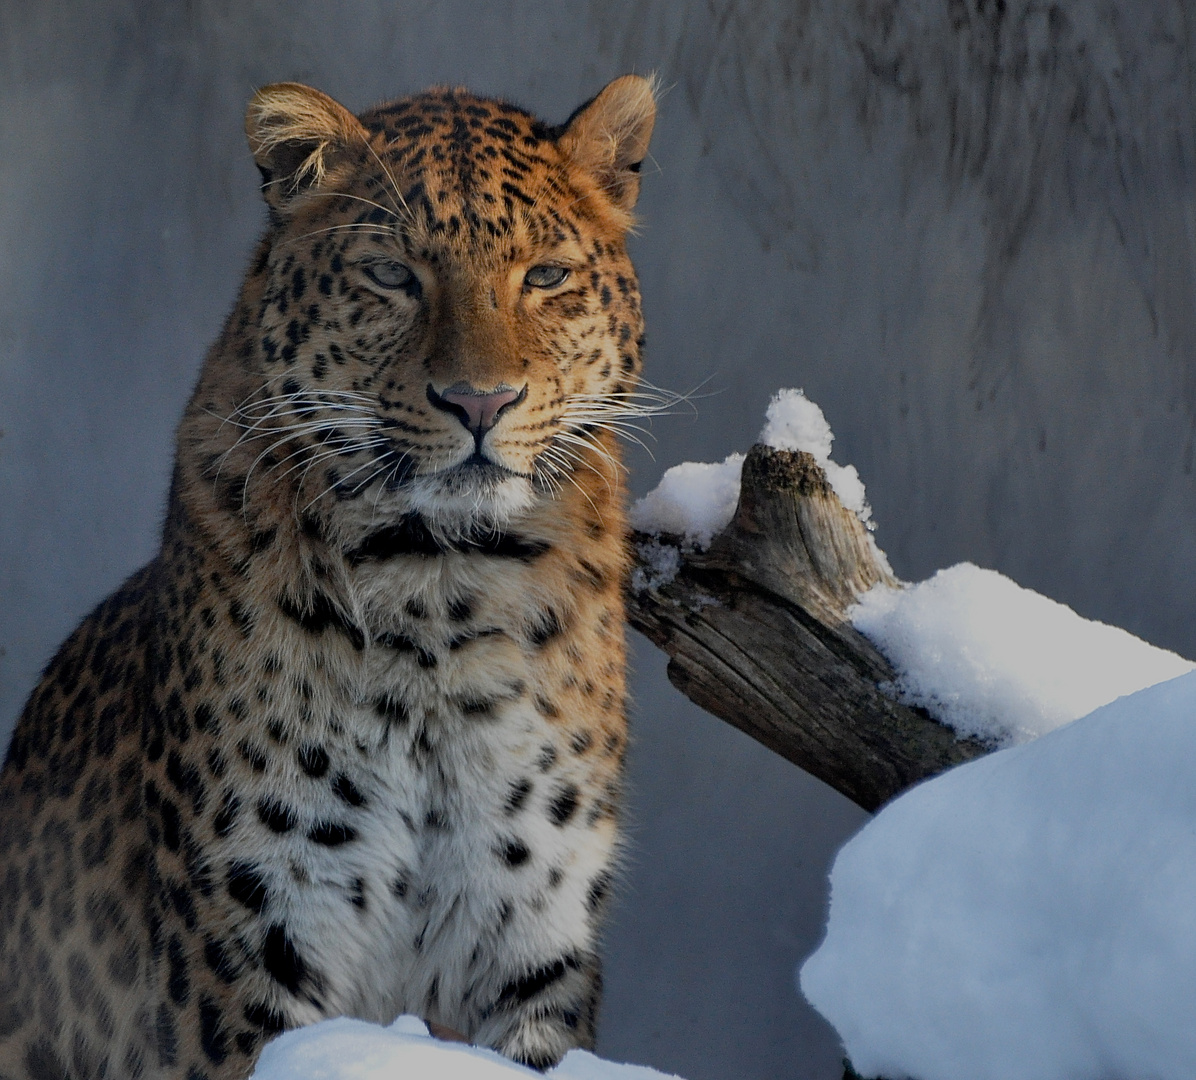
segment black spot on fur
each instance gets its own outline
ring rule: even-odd
[[[207,766],[213,777],[219,779],[223,778],[227,767],[227,763],[223,753],[218,747],[213,747],[209,752],[207,759]]]
[[[113,815],[106,815],[96,826],[85,834],[80,844],[80,856],[84,868],[89,869],[96,867],[106,859],[111,850],[116,834],[116,825]]]
[[[307,833],[307,838],[314,843],[329,847],[334,847],[354,841],[358,834],[353,827],[342,823],[330,822],[320,822],[313,826]]]
[[[195,708],[193,714],[193,722],[196,729],[201,732],[205,732],[215,724],[215,716],[212,706],[207,702],[201,702]]]
[[[490,556],[515,559],[526,562],[536,559],[545,554],[551,548],[547,542],[532,540],[515,535],[499,533],[485,536],[475,545],[482,554]]]
[[[192,891],[179,881],[168,885],[167,890],[171,905],[189,931],[196,931],[198,924],[198,918]]]
[[[266,971],[279,983],[293,994],[298,993],[307,977],[307,967],[290,938],[284,924],[273,924],[267,929],[263,946],[262,960]]]
[[[357,565],[365,561],[379,561],[403,555],[433,557],[445,555],[454,548],[444,544],[429,531],[422,518],[417,515],[407,515],[398,524],[373,533],[354,548],[346,552],[346,557],[351,564]]]
[[[254,1002],[246,1005],[243,1011],[244,1018],[253,1028],[268,1036],[276,1035],[287,1029],[287,1022],[283,1015],[264,1004]]]
[[[257,1048],[260,1038],[259,1033],[248,1031],[242,1031],[237,1033],[234,1040],[238,1050],[243,1056],[248,1057],[253,1056]]]
[[[264,879],[259,870],[252,865],[244,862],[235,862],[230,866],[228,880],[228,890],[231,897],[257,914],[261,914],[267,904],[268,894]]]
[[[223,983],[230,985],[236,980],[238,972],[237,966],[228,953],[223,943],[216,939],[207,938],[204,945],[204,959],[207,966]]]
[[[524,805],[533,788],[532,782],[525,778],[519,780],[512,784],[505,803],[504,810],[507,815],[515,815]]]
[[[268,758],[264,750],[247,740],[241,742],[238,748],[242,757],[255,772],[263,772],[268,764]]]
[[[515,868],[525,863],[530,858],[530,851],[522,841],[515,839],[508,839],[496,850],[499,856],[510,868]]]
[[[253,613],[246,609],[240,602],[233,600],[229,606],[229,615],[242,636],[247,639],[252,636],[254,623]]]
[[[574,784],[567,784],[557,793],[549,804],[548,809],[549,818],[556,826],[564,826],[577,810],[579,790]]]
[[[251,550],[255,555],[265,551],[272,547],[277,535],[277,530],[274,526],[266,529],[253,532],[250,537],[250,544]]]
[[[364,805],[366,801],[365,797],[346,775],[340,773],[332,783],[333,790],[337,796],[350,806],[357,807]]]
[[[158,1009],[154,1026],[158,1053],[159,1064],[163,1067],[173,1066],[177,1062],[178,1039],[177,1027],[172,1012],[166,1004],[162,1002]]]
[[[221,1065],[227,1056],[227,1033],[222,1023],[220,1008],[216,1002],[206,997],[200,1001],[200,1031],[201,1045],[208,1059],[215,1065]]]
[[[564,978],[567,972],[578,968],[578,961],[572,956],[565,956],[535,969],[506,984],[500,992],[496,1004],[497,1008],[511,1004],[524,1004]]]
[[[48,1041],[42,1040],[28,1045],[24,1059],[25,1069],[30,1080],[74,1080],[65,1064],[58,1056]]]
[[[240,800],[232,791],[226,792],[221,808],[213,820],[213,828],[216,835],[222,838],[230,833],[238,815],[240,807]]]
[[[296,823],[295,813],[293,809],[274,800],[263,799],[258,802],[257,809],[259,820],[273,832],[277,834],[285,833],[293,829]]]
[[[395,632],[385,632],[376,639],[378,645],[388,648],[393,649],[401,653],[414,653],[419,666],[425,669],[435,668],[438,663],[436,655],[425,649],[411,638],[406,635]]]
[[[328,771],[330,764],[329,756],[323,747],[308,745],[300,748],[297,755],[299,764],[304,773],[310,777],[318,779],[324,776]]]
[[[561,634],[562,627],[559,617],[555,612],[549,609],[544,611],[537,622],[529,629],[528,636],[531,643],[537,647],[542,647],[548,642]]]
[[[379,715],[385,718],[391,723],[400,725],[406,723],[409,718],[409,713],[403,702],[389,695],[378,698],[375,702],[375,708]]]
[[[95,736],[95,746],[97,754],[106,758],[112,756],[115,749],[117,729],[118,707],[116,703],[110,703],[101,710],[97,722]]]
[[[302,608],[287,598],[278,599],[278,605],[283,614],[297,623],[306,631],[314,635],[319,635],[329,628],[336,630],[348,637],[354,648],[360,651],[364,648],[365,639],[360,629],[348,622],[335,607],[327,596],[322,593],[315,593],[311,599],[310,605]]]
[[[190,984],[187,961],[181,940],[177,935],[172,935],[168,944],[167,954],[168,964],[168,991],[173,1002],[180,1006],[185,1005],[189,998]]]
[[[353,566],[368,560],[379,561],[401,556],[437,557],[453,552],[476,552],[484,555],[529,561],[539,557],[550,549],[547,543],[510,534],[481,531],[468,537],[452,541],[437,536],[429,529],[421,515],[406,515],[398,524],[376,532],[345,553],[347,559]]]
[[[611,875],[604,870],[593,879],[587,891],[586,903],[589,910],[593,912],[599,908],[608,894],[612,881]]]

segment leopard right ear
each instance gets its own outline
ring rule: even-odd
[[[627,215],[627,222],[639,195],[641,164],[647,153],[656,113],[656,79],[634,75],[624,75],[608,84],[598,95],[578,108],[565,124],[559,143],[568,156],[591,175],[619,209]]]
[[[270,207],[279,213],[288,211],[302,195],[326,185],[350,148],[369,141],[368,133],[354,115],[333,99],[317,90],[299,83],[275,83],[259,89],[248,104],[245,120],[245,129],[251,151],[263,179],[262,193]]]

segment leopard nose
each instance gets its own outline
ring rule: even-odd
[[[503,383],[492,391],[481,390],[465,383],[458,383],[439,393],[429,384],[427,388],[428,401],[436,408],[455,415],[474,436],[481,436],[493,428],[502,413],[517,406],[527,397],[527,385],[518,391]]]

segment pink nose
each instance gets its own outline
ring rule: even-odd
[[[428,389],[428,399],[435,407],[454,414],[469,431],[477,435],[487,433],[495,424],[501,412],[523,400],[526,395],[527,388],[516,390],[503,385],[492,391],[481,391],[467,384],[458,383],[439,395],[429,384]]]

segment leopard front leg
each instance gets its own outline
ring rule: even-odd
[[[484,1011],[482,1023],[475,1036],[476,1042],[493,1048],[514,1060],[541,1071],[554,1067],[571,1048],[594,1049],[596,1021],[602,986],[600,957],[593,953],[570,952],[546,959],[538,965],[511,972],[489,1007]]]

